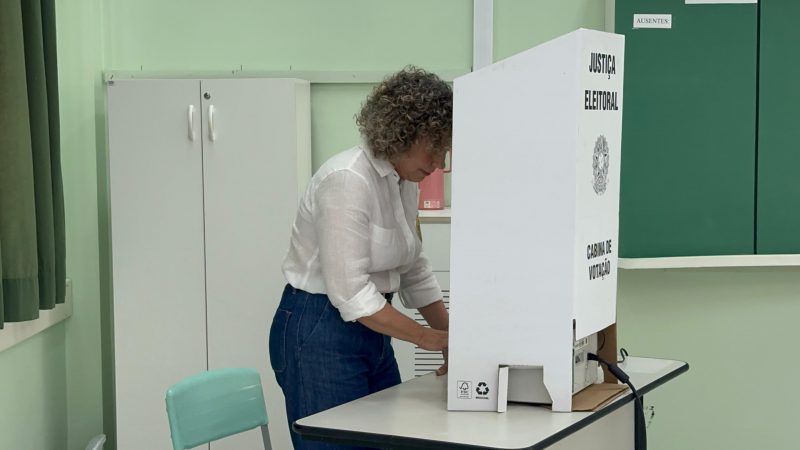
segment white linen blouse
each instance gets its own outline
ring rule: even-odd
[[[330,158],[313,176],[303,197],[293,226],[289,249],[281,268],[289,284],[311,293],[326,294],[345,322],[374,314],[387,303],[382,293],[399,292],[403,304],[408,308],[424,307],[442,298],[442,292],[433,274],[429,260],[422,254],[422,244],[415,231],[418,208],[418,183],[402,180],[390,162],[375,157],[363,144]]]

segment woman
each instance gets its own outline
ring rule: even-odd
[[[376,86],[356,118],[364,143],[331,158],[314,175],[300,205],[292,232],[289,249],[282,268],[288,282],[270,329],[270,360],[285,397],[290,428],[293,421],[401,383],[389,337],[409,341],[428,351],[444,351],[446,361],[448,318],[441,292],[427,259],[421,254],[421,243],[415,232],[418,192],[417,182],[444,165],[445,154],[451,148],[452,120],[452,90],[434,74],[409,66]],[[391,306],[392,295],[397,291],[407,308],[417,308],[432,328],[423,327]],[[303,440],[292,430],[291,435],[295,449],[354,448]],[[446,364],[437,370],[437,374],[446,374]]]

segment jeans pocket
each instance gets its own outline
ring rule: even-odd
[[[326,317],[329,310],[333,308],[326,296],[318,296],[312,301],[306,300],[304,307],[298,319],[298,327],[297,346],[298,350],[303,348],[307,343],[312,342],[312,338],[317,335],[320,328],[325,328]]]
[[[269,353],[271,366],[274,372],[278,373],[284,371],[287,365],[286,342],[287,329],[291,312],[283,309],[278,309],[276,313],[270,328],[269,339]]]

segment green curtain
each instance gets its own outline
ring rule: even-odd
[[[38,319],[40,309],[51,309],[65,299],[65,240],[63,194],[60,160],[54,0],[0,0],[0,270],[2,274],[0,294],[0,329],[4,323]]]

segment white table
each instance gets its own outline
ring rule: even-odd
[[[592,412],[555,413],[544,407],[520,404],[510,404],[506,413],[484,412],[446,411],[446,378],[429,374],[357,400],[299,420],[294,423],[294,429],[304,438],[345,444],[392,449],[594,449],[633,449],[633,397],[630,391],[602,409]],[[688,370],[689,366],[686,362],[651,358],[629,357],[619,366],[630,375],[632,382],[642,396]]]

